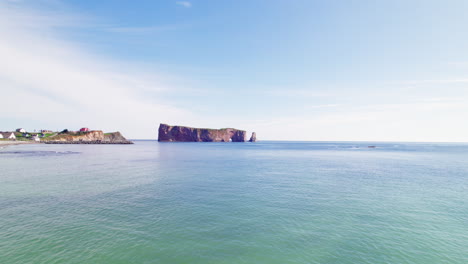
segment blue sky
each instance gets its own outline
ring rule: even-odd
[[[259,139],[303,140],[468,141],[468,68],[467,1],[254,1],[118,1],[0,0],[0,57],[0,84],[4,108],[12,110],[0,113],[1,130],[10,130],[20,126],[29,129],[76,129],[84,125],[94,129],[119,130],[131,138],[157,138],[157,126],[160,122],[203,127],[234,127],[257,132]]]

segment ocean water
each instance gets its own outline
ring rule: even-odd
[[[313,142],[203,143],[160,143],[153,141],[137,141],[135,145],[23,145],[0,149],[0,264],[119,263],[332,263],[468,263],[468,144]]]

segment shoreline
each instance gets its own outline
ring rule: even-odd
[[[6,148],[6,147],[15,145],[32,144],[38,144],[38,142],[19,141],[0,141],[0,149]]]
[[[133,142],[129,141],[106,141],[98,140],[95,140],[91,141],[43,141],[39,143],[48,144],[91,144],[95,145],[104,144],[108,145],[111,144],[119,145],[126,144],[134,144]]]

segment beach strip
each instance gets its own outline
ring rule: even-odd
[[[0,141],[0,149],[4,148],[8,146],[15,145],[32,144],[37,144],[37,142],[25,141]]]

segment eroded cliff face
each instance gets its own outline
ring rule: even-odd
[[[129,141],[119,132],[113,132],[111,133],[106,133],[104,134],[104,138],[103,140],[107,142],[112,142]]]
[[[114,144],[127,144],[132,143],[122,136],[120,132],[106,133],[102,131],[98,130],[93,131],[85,132],[69,132],[71,133],[58,134],[55,136],[50,137],[45,140],[44,139],[45,143],[59,143],[64,142],[75,143],[73,142],[80,143],[80,142],[87,143],[93,143],[97,144],[101,143]]]
[[[256,136],[256,132],[252,132],[251,139],[250,137],[249,142],[256,142],[257,140]]]
[[[69,132],[71,133],[58,134],[55,136],[48,138],[48,140],[53,141],[91,141],[104,140],[104,135],[103,131],[98,130],[94,130],[96,131],[93,131],[77,133]]]
[[[196,128],[181,126],[172,126],[165,124],[160,124],[158,134],[158,141],[175,142],[241,142],[245,142],[246,138],[246,131],[231,128],[219,129]]]

